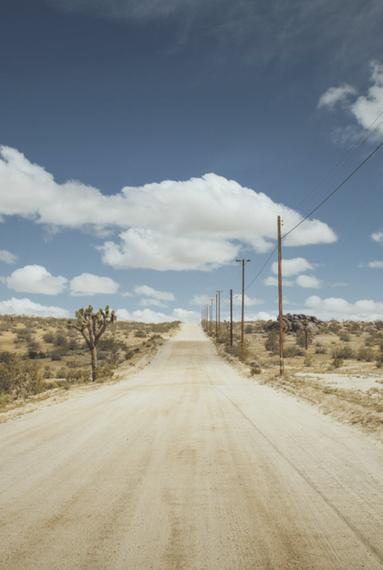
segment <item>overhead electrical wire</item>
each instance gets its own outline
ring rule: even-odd
[[[348,175],[347,175],[329,194],[328,194],[314,207],[294,226],[284,234],[282,236],[282,241],[286,239],[290,235],[309,218],[334,196],[338,191],[342,189],[353,176],[383,147],[383,139]],[[276,245],[266,259],[259,270],[251,281],[245,287],[246,290],[256,281],[266,268],[273,257],[277,249]],[[371,126],[375,123],[383,113],[383,110],[374,121]],[[378,126],[383,123],[383,121],[377,125]]]

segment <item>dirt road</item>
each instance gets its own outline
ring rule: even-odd
[[[0,426],[1,473],[0,478],[0,567],[8,570],[101,569],[147,570],[152,569],[238,570],[243,569],[342,569],[383,568],[383,446],[369,437],[316,412],[315,408],[242,377],[216,355],[214,347],[197,327],[185,326],[161,351],[150,366],[127,381],[71,396],[68,400],[34,412]]]

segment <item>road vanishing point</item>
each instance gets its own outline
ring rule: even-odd
[[[185,325],[161,349],[149,366],[122,382],[72,392],[67,399],[47,405],[0,425],[1,472],[0,479],[0,568],[8,570],[102,569],[145,570],[339,569],[346,570],[383,568],[383,444],[367,435],[326,416],[308,404],[244,377],[217,355],[215,347],[198,326]]]

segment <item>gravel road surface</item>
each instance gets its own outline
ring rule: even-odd
[[[160,351],[151,364],[129,380],[91,390],[74,392],[69,398],[0,425],[0,567],[7,570],[104,569],[142,570],[159,569],[211,570],[272,569],[383,569],[383,446],[376,440],[317,412],[314,407],[245,378],[216,355],[215,348],[197,326],[185,325]]]

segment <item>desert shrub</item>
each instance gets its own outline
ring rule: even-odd
[[[56,378],[58,379],[62,379],[67,377],[68,371],[67,367],[61,366],[56,372]]]
[[[319,342],[315,344],[315,353],[318,354],[326,354],[327,352],[326,348],[320,343]]]
[[[39,393],[44,389],[43,378],[41,371],[31,363],[25,361],[15,356],[10,363],[6,363],[4,362],[0,363],[0,392],[13,394],[16,398]]]
[[[51,378],[53,375],[52,373],[52,369],[47,365],[46,365],[43,370],[43,375],[45,379]]]
[[[67,342],[67,350],[72,351],[78,350],[79,346],[78,341],[74,338],[70,338]]]
[[[254,327],[252,325],[248,324],[249,325],[246,325],[244,330],[246,334],[252,334],[254,331]]]
[[[1,352],[0,353],[0,363],[10,364],[15,359],[15,355],[13,353],[5,351]]]
[[[125,352],[125,358],[126,360],[130,360],[136,353],[135,350],[131,349]]]
[[[383,333],[377,332],[372,332],[367,335],[367,336],[365,340],[365,345],[370,347],[378,345],[383,341],[382,334]]]
[[[54,332],[47,331],[43,336],[43,340],[47,343],[53,344],[54,343],[55,335],[52,333]]]
[[[268,332],[265,342],[265,349],[268,351],[274,353],[272,354],[277,354],[279,351],[279,336],[277,331],[273,330],[272,330]]]
[[[341,326],[338,322],[334,321],[330,321],[327,325],[327,331],[331,333],[338,334]]]
[[[350,346],[344,345],[339,345],[334,348],[334,349],[332,353],[333,358],[338,358],[343,360],[347,359],[351,359],[355,357],[355,355],[353,351]]]
[[[79,383],[85,383],[90,382],[91,379],[89,371],[84,369],[68,369],[65,377],[68,382],[72,384]]]
[[[29,349],[27,355],[28,358],[32,360],[46,358],[46,353],[43,352],[38,350],[33,350]]]
[[[58,333],[54,336],[54,339],[53,344],[57,347],[66,347],[68,342],[66,337],[62,334]]]
[[[52,361],[61,361],[65,353],[63,350],[57,349],[55,350],[53,350],[49,355]]]
[[[112,378],[116,367],[114,364],[109,362],[104,364],[98,368],[98,372],[97,381],[99,382],[103,382],[107,380]]]
[[[335,355],[334,355],[331,362],[333,368],[337,368],[341,367],[344,363],[343,359]]]
[[[305,355],[304,361],[304,365],[305,367],[309,367],[312,366],[313,360],[313,359],[312,355],[307,352]]]
[[[252,375],[256,375],[261,374],[262,370],[260,365],[257,361],[253,361],[250,366],[250,374]]]
[[[346,332],[342,331],[338,334],[340,340],[343,342],[349,342],[351,337],[349,336],[351,335]]]
[[[145,338],[147,333],[143,330],[139,329],[137,329],[134,334],[136,336],[134,337],[141,338]]]
[[[313,329],[308,326],[299,329],[296,333],[296,341],[297,345],[303,348],[306,348],[307,343],[307,347],[312,343],[314,334]]]
[[[304,356],[304,352],[302,349],[295,345],[289,345],[284,348],[284,355],[286,358],[300,356]]]
[[[357,360],[362,361],[372,362],[375,358],[376,356],[374,352],[370,347],[365,346],[360,348],[359,349],[356,356]]]

